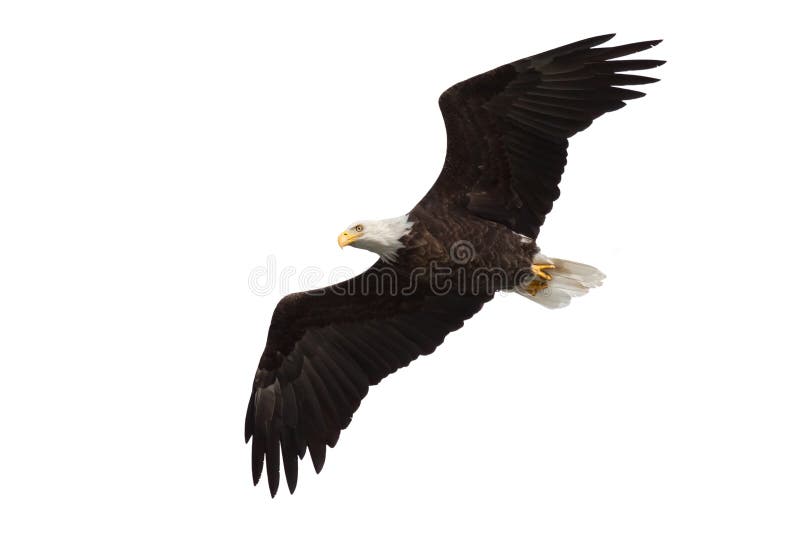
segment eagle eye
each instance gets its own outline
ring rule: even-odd
[[[355,226],[355,230],[358,232],[362,232],[363,230],[363,226],[359,224]]]

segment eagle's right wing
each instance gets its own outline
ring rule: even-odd
[[[651,83],[657,79],[622,72],[649,69],[665,63],[657,60],[614,60],[650,48],[661,41],[650,41],[605,48],[594,48],[612,38],[612,34],[583,40],[507,64],[454,85],[442,94],[439,101],[447,132],[447,153],[443,169],[437,181],[420,204],[458,205],[481,217],[503,224],[521,234],[536,238],[546,215],[559,195],[558,183],[566,165],[568,138],[587,127],[602,114],[624,107],[626,100],[641,97],[643,93],[619,87]]]
[[[317,473],[322,468],[325,458],[326,446],[333,447],[367,392],[368,388],[421,355],[432,353],[448,333],[458,329],[490,299],[492,295],[436,295],[426,291],[417,291],[407,295],[392,269],[380,269],[381,261],[370,269],[353,279],[320,290],[289,295],[280,301],[274,312],[265,349],[258,366],[246,415],[245,434],[246,442],[252,437],[252,469],[254,484],[259,481],[265,460],[270,493],[274,496],[279,485],[280,453],[290,492],[296,487],[298,461],[308,448]]]

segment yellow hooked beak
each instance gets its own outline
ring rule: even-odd
[[[338,243],[341,249],[342,248],[349,245],[358,240],[361,235],[360,233],[352,233],[347,231],[343,231],[338,237]]]

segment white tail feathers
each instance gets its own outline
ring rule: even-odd
[[[534,264],[554,264],[555,268],[547,270],[547,274],[552,275],[552,280],[546,281],[546,286],[533,292],[525,285],[516,288],[517,292],[530,299],[548,308],[554,309],[567,306],[573,297],[585,295],[590,289],[601,286],[605,276],[600,270],[588,265],[556,258],[549,258],[541,254],[537,254],[534,259]],[[534,280],[539,280],[537,276]]]

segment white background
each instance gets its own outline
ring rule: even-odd
[[[379,4],[176,1],[42,2],[4,2],[0,12],[0,251],[2,453],[0,457],[0,529],[6,532],[457,532],[490,531],[559,533],[796,532],[800,529],[800,353],[796,339],[798,291],[797,48],[794,17],[777,2],[758,2],[749,10],[726,3],[622,2],[492,2],[383,7]],[[437,97],[450,84],[512,60],[588,36],[616,31],[615,44],[664,37],[665,43],[641,56],[668,60],[646,97],[604,118],[573,140],[561,195],[539,238],[545,253],[598,265],[608,276],[606,286],[554,313],[516,296],[499,297],[436,352],[392,376],[370,393],[318,477],[305,459],[295,496],[285,488],[271,501],[266,486],[251,487],[248,447],[242,442],[244,411],[270,317],[282,291],[256,296],[247,283],[251,271],[274,257],[277,269],[344,266],[358,272],[374,260],[368,252],[337,248],[336,236],[352,219],[396,216],[409,210],[435,179],[443,161],[445,138]]]

